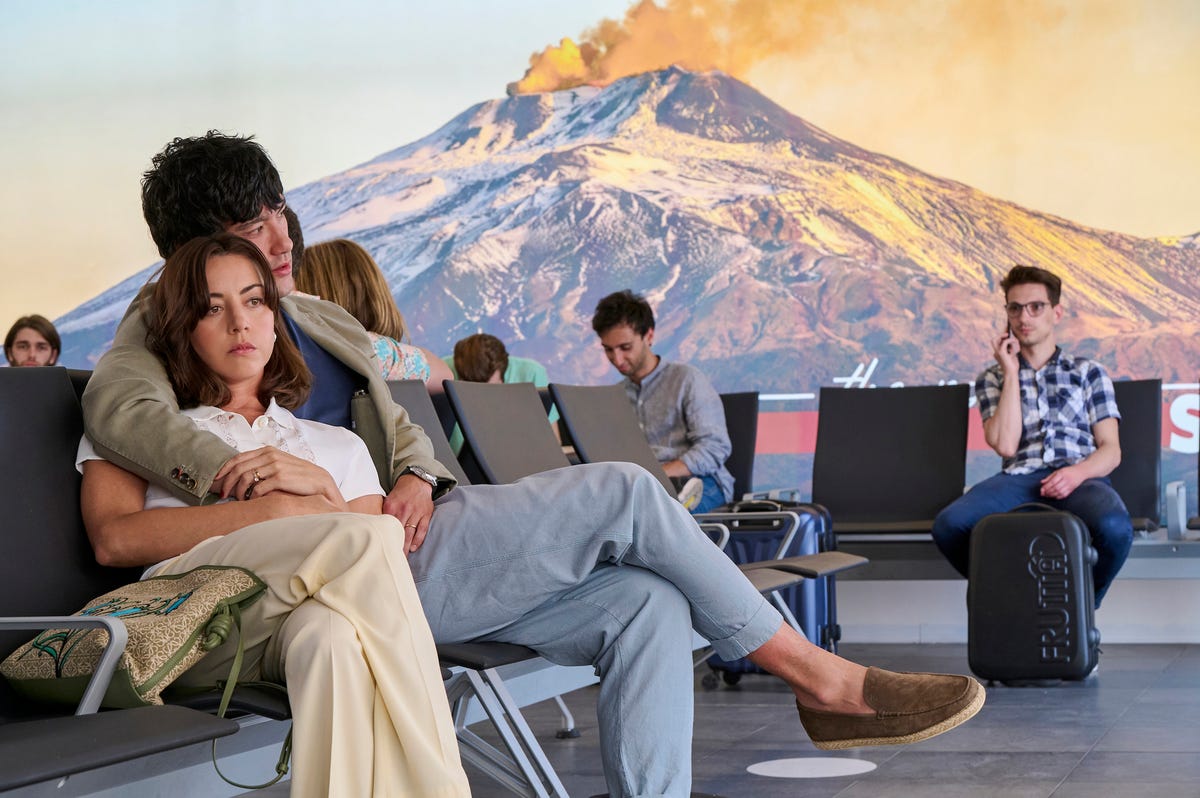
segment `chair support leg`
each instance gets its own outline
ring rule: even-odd
[[[456,732],[463,759],[514,793],[529,798],[567,798],[567,793],[502,680],[491,668],[480,671],[468,669],[456,674],[447,684],[447,692],[452,707]],[[469,702],[473,697],[478,701],[508,752],[502,751],[467,728],[465,721]]]
[[[573,715],[565,703],[561,696],[555,696],[553,699],[557,705],[562,719],[562,725],[556,733],[557,739],[574,739],[580,737],[581,733],[576,727]]]

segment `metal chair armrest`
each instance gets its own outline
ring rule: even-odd
[[[63,628],[74,629],[105,629],[108,633],[109,639],[75,713],[77,715],[93,714],[97,712],[128,641],[127,629],[120,619],[109,616],[63,616],[0,617],[0,630],[42,630]]]
[[[698,521],[700,527],[703,532],[713,538],[713,542],[723,551],[727,545],[731,535],[729,528],[725,524],[721,523],[705,521]]]

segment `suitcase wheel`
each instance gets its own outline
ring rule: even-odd
[[[1014,688],[1020,688],[1031,687],[1044,688],[1057,686],[1062,684],[1063,679],[1059,678],[1024,678],[1020,679],[1000,680],[1001,684],[1007,687]]]

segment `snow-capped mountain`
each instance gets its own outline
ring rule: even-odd
[[[625,287],[646,294],[657,309],[656,352],[703,367],[722,390],[746,387],[767,391],[810,390],[876,357],[880,384],[971,379],[990,357],[988,341],[1003,325],[998,279],[1014,262],[1042,265],[1062,274],[1069,317],[1061,336],[1074,352],[1102,359],[1116,375],[1192,381],[1200,347],[1200,247],[1195,236],[1155,241],[1085,227],[1002,200],[836,138],[792,115],[750,87],[721,73],[692,73],[675,68],[619,80],[609,86],[492,100],[470,108],[427,137],[342,172],[287,192],[311,242],[344,235],[366,246],[381,264],[418,343],[447,354],[457,339],[480,330],[499,335],[512,353],[541,360],[556,381],[590,383],[615,379],[590,330],[590,316],[599,297]],[[147,269],[60,319],[66,363],[83,366],[99,357]]]

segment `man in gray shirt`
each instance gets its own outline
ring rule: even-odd
[[[653,311],[642,296],[626,290],[605,296],[597,305],[592,322],[608,360],[625,378],[623,384],[653,451],[672,480],[686,483],[680,498],[692,513],[706,512],[733,499],[733,479],[724,464],[732,450],[720,397],[705,375],[696,368],[683,364],[667,362],[651,351],[655,325]],[[698,501],[686,485],[694,477],[703,485]]]

